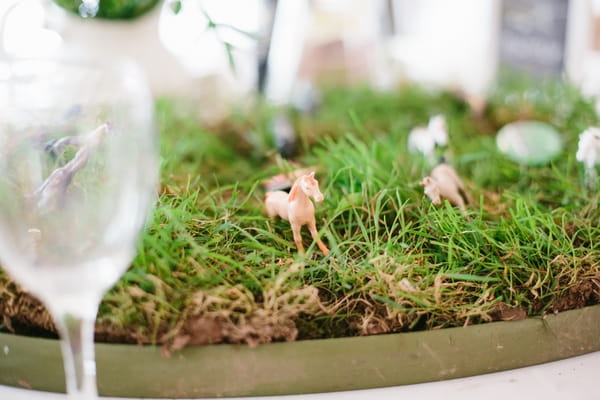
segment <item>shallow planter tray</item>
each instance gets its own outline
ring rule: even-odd
[[[106,396],[191,398],[201,397],[277,395],[372,388],[417,383],[476,375],[548,362],[600,350],[600,305],[543,317],[511,322],[500,322],[441,330],[346,338],[303,341],[262,345],[255,348],[239,345],[218,345],[189,347],[167,358],[161,356],[159,348],[117,344],[96,344],[99,394]],[[64,391],[64,381],[58,341],[49,339],[41,339],[0,333],[0,384],[17,386],[46,391]]]

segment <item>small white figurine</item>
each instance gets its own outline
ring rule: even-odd
[[[578,149],[576,155],[576,159],[584,164],[585,168],[591,168],[600,163],[600,128],[596,127],[590,127],[580,134],[579,138]]]
[[[425,156],[429,156],[433,153],[435,146],[435,141],[433,137],[429,133],[428,129],[422,126],[417,126],[411,130],[408,140],[408,148],[409,152],[414,153],[419,152]]]
[[[454,168],[447,164],[443,163],[435,167],[431,172],[429,176],[424,177],[420,183],[424,188],[424,192],[431,200],[434,205],[440,205],[442,197],[448,199],[450,203],[460,208],[463,213],[466,213],[466,204],[470,202],[470,197]]]
[[[595,166],[600,163],[600,128],[596,127],[590,127],[579,135],[578,149],[576,155],[576,159],[584,164],[586,184],[590,187],[595,188],[597,177]]]
[[[431,117],[427,127],[419,126],[412,129],[408,138],[408,148],[411,153],[419,152],[425,156],[429,156],[432,155],[436,146],[445,146],[448,142],[448,131],[446,121],[444,115],[436,115]]]
[[[290,222],[295,243],[299,252],[304,252],[304,248],[302,242],[301,231],[302,225],[308,225],[308,228],[313,238],[322,252],[326,255],[330,252],[326,246],[318,237],[314,213],[314,206],[309,198],[312,197],[317,202],[321,202],[324,197],[320,191],[318,182],[314,177],[314,171],[309,174],[304,175],[298,178],[294,183],[289,193],[279,190],[265,193],[265,208],[269,217],[279,216],[284,219]]]
[[[430,118],[427,129],[430,133],[434,139],[436,145],[443,146],[447,145],[448,141],[448,130],[446,121],[444,115],[439,114]]]

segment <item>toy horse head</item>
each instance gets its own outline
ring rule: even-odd
[[[430,176],[426,176],[420,183],[421,186],[424,186],[424,192],[430,199],[433,204],[437,205],[441,204],[440,191],[437,182],[433,180]]]
[[[319,188],[319,183],[314,177],[314,171],[309,174],[301,176],[296,183],[300,189],[306,196],[311,197],[317,202],[322,202],[324,197]],[[294,200],[291,198],[290,196],[290,200]]]

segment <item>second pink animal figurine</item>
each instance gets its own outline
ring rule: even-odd
[[[290,222],[295,243],[299,252],[304,252],[304,248],[302,242],[301,229],[303,225],[308,225],[308,228],[313,238],[322,252],[326,255],[330,252],[327,246],[319,239],[314,214],[314,206],[310,198],[311,197],[317,202],[323,201],[323,195],[320,190],[318,182],[314,177],[314,171],[298,178],[294,183],[289,193],[282,191],[277,191],[267,192],[265,196],[265,206],[268,217],[278,216]]]
[[[420,183],[424,188],[424,192],[431,200],[434,205],[441,205],[441,198],[447,198],[451,204],[459,207],[463,213],[466,213],[466,204],[471,202],[470,196],[466,190],[462,181],[454,169],[454,168],[447,164],[443,163],[437,166],[431,171],[430,175],[425,177]]]

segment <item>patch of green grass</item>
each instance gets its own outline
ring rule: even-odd
[[[332,252],[324,257],[304,230],[306,255],[297,255],[288,222],[264,216],[262,181],[280,171],[281,160],[276,160],[268,126],[272,111],[261,107],[245,113],[236,112],[220,126],[206,127],[175,100],[159,100],[157,107],[161,137],[162,185],[159,202],[140,243],[138,255],[119,283],[105,296],[98,318],[98,330],[110,337],[145,343],[161,343],[174,348],[193,343],[244,342],[252,344],[277,340],[371,334],[448,327],[505,319],[502,310],[518,309],[531,316],[597,303],[600,298],[600,227],[599,195],[584,188],[581,167],[574,158],[578,134],[590,124],[599,123],[592,104],[576,91],[560,84],[539,89],[504,86],[493,93],[483,115],[474,115],[462,99],[453,94],[408,87],[382,94],[366,88],[325,90],[322,107],[312,116],[292,115],[300,135],[301,153],[296,162],[315,166],[325,200],[316,206],[317,228]],[[425,160],[406,151],[409,130],[439,112],[446,116],[451,136],[446,156],[464,178],[474,200],[466,216],[446,203],[438,208],[429,203],[417,182],[429,171]],[[521,167],[497,152],[493,134],[502,124],[521,118],[535,118],[551,122],[562,133],[566,148],[561,156],[547,166]]]

